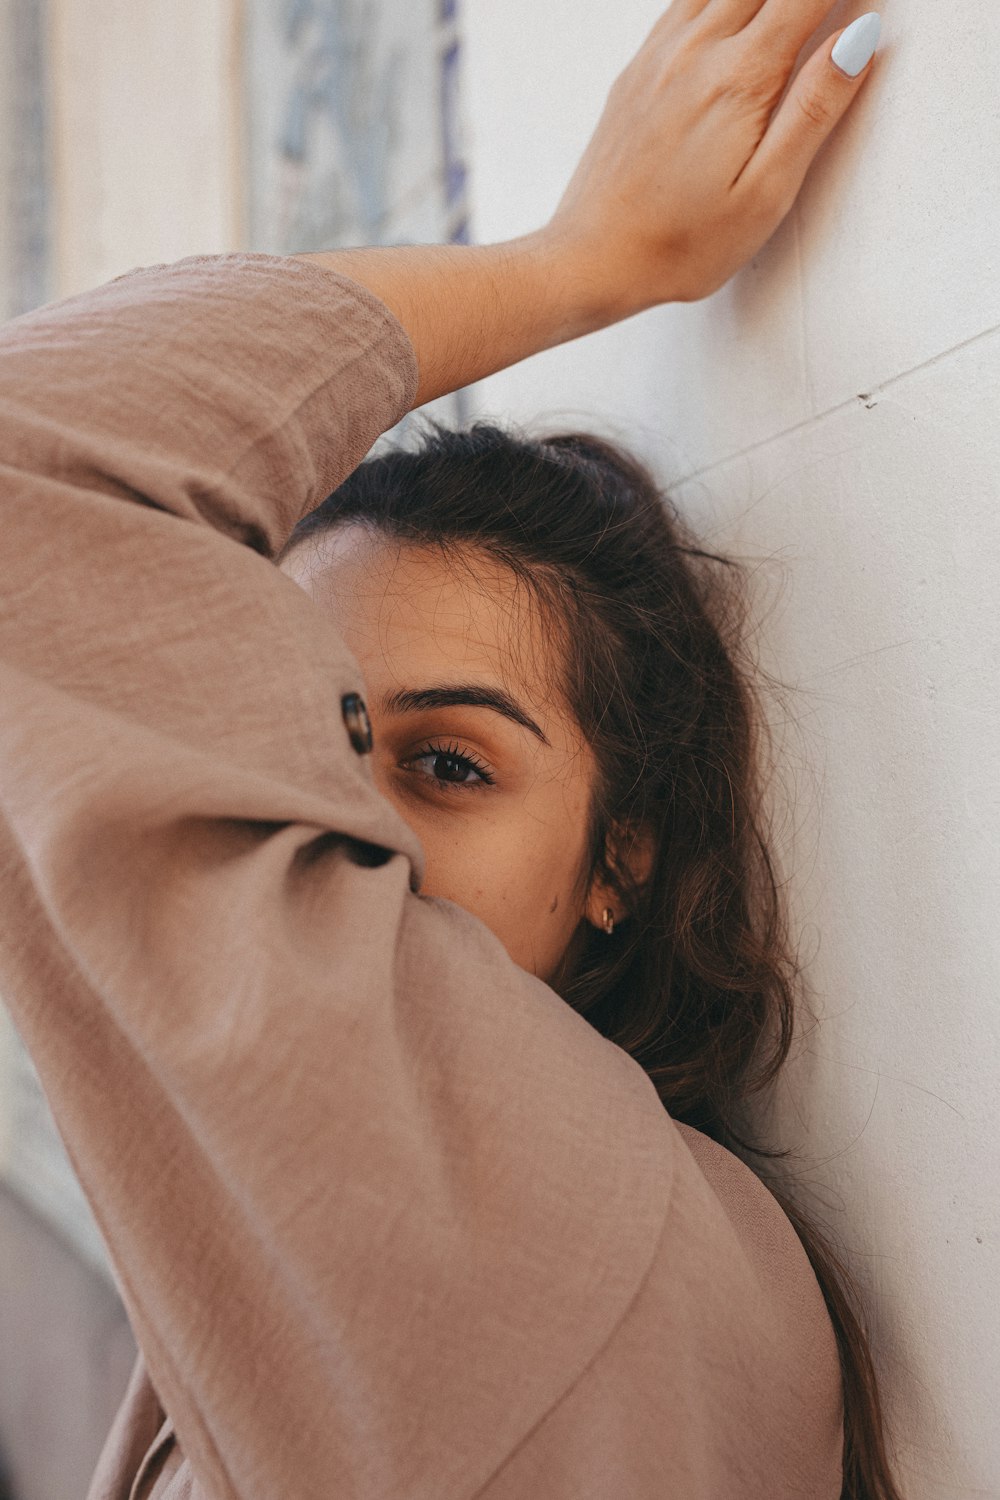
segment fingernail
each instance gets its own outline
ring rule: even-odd
[[[881,30],[881,19],[879,13],[871,12],[861,17],[845,30],[832,51],[832,61],[850,78],[856,77],[865,68],[877,49]]]

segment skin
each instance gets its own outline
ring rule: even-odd
[[[817,47],[792,79],[801,50],[831,9],[830,0],[673,0],[635,57],[612,85],[603,114],[550,222],[532,234],[499,245],[387,247],[307,253],[294,258],[360,282],[389,308],[408,336],[418,366],[414,407],[530,356],[668,301],[696,301],[715,292],[766,243],[790,210],[814,158],[860,91],[872,65],[850,80],[831,61],[839,31]],[[439,559],[358,536],[338,538],[321,567],[293,553],[283,567],[333,616],[366,675],[376,740],[375,773],[380,785],[421,838],[427,857],[426,892],[452,899],[485,920],[519,964],[557,984],[556,970],[587,920],[598,926],[604,904],[622,915],[610,893],[588,888],[581,864],[587,797],[593,774],[588,751],[553,689],[559,677],[538,620],[519,609],[512,580],[481,568],[478,586],[462,583]],[[390,712],[389,693],[468,678],[484,685],[507,684],[543,729],[548,744],[498,722],[503,716],[482,708]],[[431,761],[416,752],[433,743],[475,753],[496,775],[494,786],[442,786]]]
[[[603,114],[550,222],[532,234],[497,245],[388,247],[314,252],[295,257],[361,281],[391,309],[411,338],[419,368],[415,406],[534,354],[665,302],[698,300],[714,293],[767,242],[791,209],[814,159],[864,85],[873,64],[851,80],[831,60],[841,29],[827,37],[791,78],[803,48],[831,9],[830,0],[673,0],[637,54],[612,85]]]
[[[510,570],[470,548],[459,566],[435,550],[406,545],[352,523],[293,550],[279,565],[334,622],[362,670],[374,741],[372,766],[375,783],[419,837],[427,860],[423,892],[453,901],[484,921],[518,965],[552,983],[572,957],[586,922],[600,927],[605,906],[621,920],[621,901],[599,881],[588,881],[587,819],[596,768],[592,751],[558,690],[560,649],[527,591]],[[544,737],[491,706],[457,704],[438,706],[393,702],[394,694],[460,686],[505,692]]]

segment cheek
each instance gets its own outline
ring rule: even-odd
[[[583,857],[583,835],[572,829],[540,825],[536,818],[489,819],[482,815],[460,820],[456,817],[415,817],[411,806],[408,819],[422,841],[426,863],[423,893],[451,900],[480,919],[503,944],[513,960],[522,967],[543,977],[553,973],[583,916],[585,893],[577,889]]]

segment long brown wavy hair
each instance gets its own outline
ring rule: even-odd
[[[554,984],[566,1001],[645,1068],[670,1115],[726,1146],[768,1160],[789,1155],[755,1145],[738,1131],[741,1105],[771,1086],[791,1046],[800,975],[762,822],[766,729],[747,652],[748,595],[745,566],[702,549],[673,504],[638,460],[595,436],[569,432],[538,440],[483,422],[456,433],[431,422],[415,451],[395,446],[368,460],[292,533],[284,549],[350,521],[362,521],[397,539],[458,554],[484,553],[503,563],[530,587],[560,639],[565,697],[595,754],[597,772],[590,818],[590,873],[611,881],[628,915],[609,938],[591,928],[571,968]],[[763,1167],[748,1162],[765,1181],[794,1226],[814,1269],[836,1332],[844,1392],[843,1500],[901,1500],[888,1465],[883,1417],[860,1291],[841,1259]],[[629,839],[639,829],[653,833],[653,867],[641,885],[628,874]]]

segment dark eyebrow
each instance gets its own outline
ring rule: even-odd
[[[450,686],[437,686],[414,690],[399,690],[386,696],[381,702],[386,713],[393,713],[459,706],[481,707],[493,710],[527,729],[546,745],[550,743],[538,724],[529,716],[511,696],[501,689],[474,684]]]

